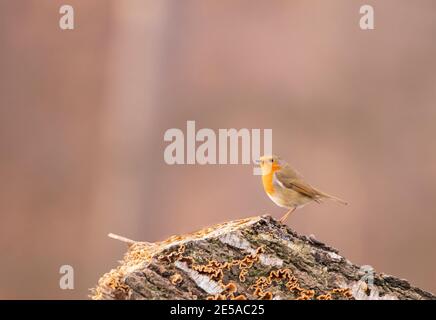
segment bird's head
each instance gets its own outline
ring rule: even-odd
[[[283,164],[283,162],[278,156],[274,155],[263,155],[258,161],[259,166],[262,170],[262,175],[266,175],[272,172],[274,172],[280,170]]]

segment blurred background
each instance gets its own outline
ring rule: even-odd
[[[266,197],[259,177],[252,175],[252,165],[169,166],[163,161],[164,133],[169,128],[185,129],[187,120],[195,120],[198,128],[269,128],[273,130],[273,150],[296,167],[312,185],[349,201],[347,208],[331,203],[309,205],[295,213],[287,223],[300,234],[314,234],[316,238],[335,247],[353,263],[372,265],[376,270],[407,279],[419,287],[436,293],[436,219],[434,199],[436,192],[436,104],[436,2],[432,0],[371,0],[215,1],[68,0],[75,10],[75,31],[62,31],[59,26],[61,0],[0,0],[0,299],[85,299],[102,274],[116,266],[126,249],[125,245],[106,237],[110,231],[136,240],[158,241],[174,234],[190,232],[223,221],[264,214],[280,217],[285,212]],[[375,6],[375,31],[361,31],[359,8],[366,3]],[[75,269],[75,290],[59,289],[59,268],[66,263]]]

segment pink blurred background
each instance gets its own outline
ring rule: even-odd
[[[173,234],[190,232],[222,221],[268,213],[279,218],[285,211],[275,206],[264,193],[259,176],[253,176],[251,165],[169,166],[163,162],[164,132],[171,127],[185,130],[186,120],[195,120],[198,128],[273,128],[273,150],[291,163],[314,185],[351,202],[346,208],[333,203],[308,205],[293,215],[288,224],[301,234],[311,234],[335,247],[355,264],[369,264],[378,271],[405,278],[426,290],[436,292],[436,216],[433,202],[436,192],[436,105],[436,1],[391,0],[377,1],[338,0],[212,1],[69,0],[75,11],[75,31],[62,31],[58,25],[60,7],[65,1],[41,0],[18,1],[2,0],[0,4],[0,210],[0,298],[85,299],[101,275],[116,266],[126,247],[106,237],[110,231],[138,240],[157,241]],[[359,7],[364,4],[374,4],[376,30],[363,32],[359,27]],[[59,268],[68,263],[75,269],[75,290],[59,289]]]

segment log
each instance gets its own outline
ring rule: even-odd
[[[408,281],[374,271],[370,266],[356,266],[340,254],[337,250],[317,240],[313,237],[302,236],[268,216],[262,216],[222,223],[187,235],[173,236],[164,241],[155,243],[139,242],[115,235],[110,236],[127,243],[129,247],[120,265],[100,278],[97,285],[92,291],[91,299],[215,299],[220,300],[269,299],[316,299],[321,300],[340,299],[344,300],[426,299],[436,299],[434,295],[411,285]]]

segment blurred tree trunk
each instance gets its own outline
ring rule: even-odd
[[[93,221],[89,230],[89,238],[91,242],[101,241],[95,246],[104,245],[104,237],[95,238],[95,234],[105,235],[110,230],[135,236],[139,226],[146,222],[143,214],[152,202],[149,192],[153,177],[147,164],[154,156],[149,153],[153,139],[153,121],[157,107],[155,98],[159,76],[158,68],[160,64],[162,35],[166,22],[166,11],[167,1],[152,1],[131,0],[127,1],[112,1],[113,20],[111,25],[109,55],[107,62],[108,71],[106,76],[105,109],[101,121],[99,165]]]

